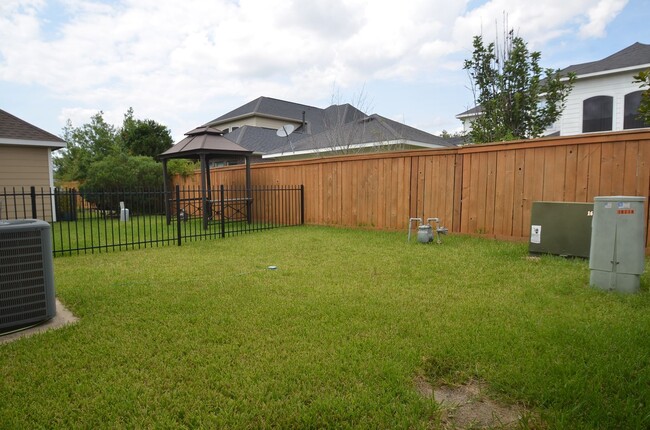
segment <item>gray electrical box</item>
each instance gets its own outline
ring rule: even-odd
[[[590,284],[594,287],[605,290],[613,290],[630,293],[639,291],[640,285],[640,275],[644,272],[645,254],[645,226],[644,207],[645,197],[625,196],[603,196],[594,198],[594,214],[592,222],[592,233],[589,265],[590,269]]]
[[[531,212],[531,232],[528,251],[532,254],[551,254],[565,256],[589,258],[590,249],[593,203],[571,202],[533,202]]]

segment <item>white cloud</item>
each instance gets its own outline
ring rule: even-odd
[[[588,10],[588,22],[581,26],[579,32],[580,36],[584,38],[597,37],[605,37],[605,27],[620,13],[627,3],[627,0],[602,0]]]
[[[189,129],[196,125],[183,123],[200,112],[207,112],[204,122],[260,95],[282,97],[306,103],[329,98],[333,83],[345,90],[357,88],[366,82],[386,79],[429,81],[461,65],[461,58],[471,51],[471,38],[478,33],[493,36],[506,11],[510,24],[536,49],[564,34],[577,33],[576,24],[582,37],[599,37],[627,2],[620,0],[545,0],[533,7],[525,0],[489,0],[470,10],[468,1],[413,0],[397,3],[392,0],[317,0],[306,2],[295,0],[125,0],[110,2],[95,0],[1,0],[0,9],[0,80],[42,87],[69,106],[60,113],[76,118],[101,109],[114,115],[119,123],[126,108],[133,106],[137,114]]]

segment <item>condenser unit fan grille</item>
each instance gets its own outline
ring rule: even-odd
[[[25,321],[32,321],[45,318],[48,314],[48,307],[42,238],[41,231],[37,230],[0,232],[0,284],[0,327],[6,326]]]

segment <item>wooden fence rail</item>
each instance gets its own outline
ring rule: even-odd
[[[406,230],[409,217],[439,217],[453,233],[482,234],[497,238],[523,240],[529,238],[531,205],[535,201],[559,201],[592,202],[596,195],[619,195],[650,196],[650,129],[638,131],[617,132],[468,146],[452,149],[443,149],[408,151],[256,164],[252,165],[252,183],[258,185],[304,184],[305,202],[305,223],[399,230]],[[229,186],[242,186],[245,182],[244,168],[236,166],[211,170],[211,183]],[[200,181],[198,172],[188,178],[174,177],[174,184],[198,186]],[[646,228],[648,217],[646,200]]]

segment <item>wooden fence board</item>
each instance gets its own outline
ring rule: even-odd
[[[542,200],[590,202],[595,196],[618,194],[650,196],[650,130],[642,130],[468,146],[451,149],[406,151],[270,163],[252,164],[252,177],[254,185],[304,185],[305,193],[304,209],[306,223],[352,226],[370,226],[383,229],[404,229],[409,217],[438,217],[454,232],[474,234],[480,232],[493,236],[523,239],[529,235],[530,211],[533,201]],[[245,176],[243,165],[211,170],[211,186],[244,186]],[[200,187],[200,171],[186,178],[175,177],[172,183],[184,186]]]
[[[565,179],[564,193],[562,201],[572,202],[576,201],[577,185],[577,178],[576,171],[577,171],[578,149],[576,145],[571,145],[566,147]]]
[[[496,186],[497,152],[491,152],[487,154],[486,161],[486,169],[487,171],[485,201],[485,208],[484,231],[487,233],[495,233],[495,224]]]

